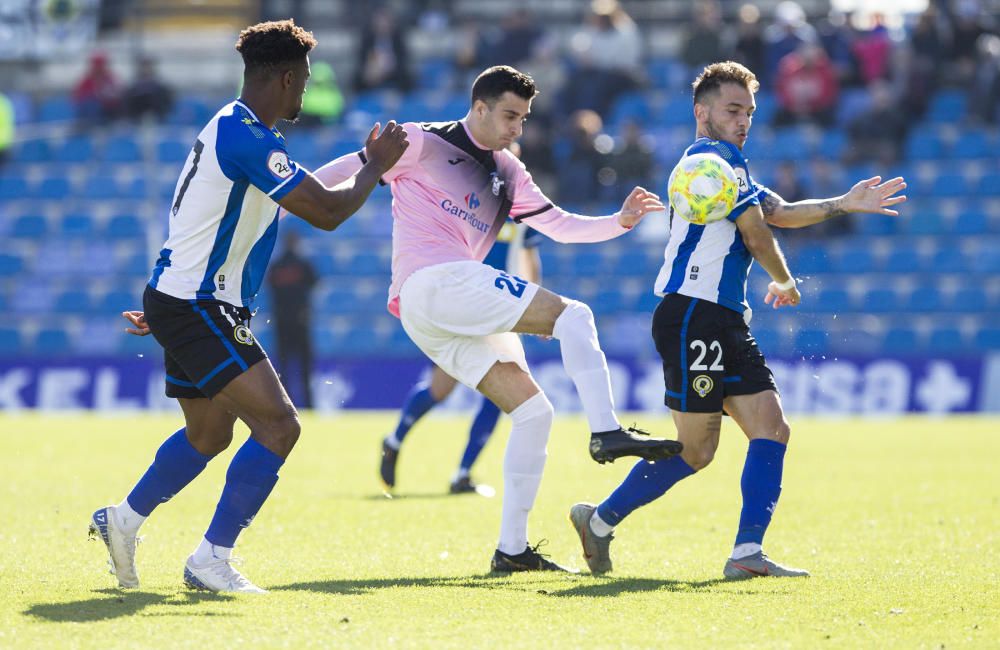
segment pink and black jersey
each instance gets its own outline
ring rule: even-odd
[[[553,205],[536,185],[520,160],[507,150],[494,151],[483,147],[475,141],[463,120],[443,123],[405,123],[409,146],[397,164],[383,176],[382,182],[389,185],[392,193],[393,237],[392,279],[389,291],[389,311],[398,316],[398,299],[401,286],[412,273],[427,266],[465,260],[482,261],[493,245],[508,216],[517,221],[529,218],[531,227],[559,242],[595,242],[607,240],[627,232],[618,222],[617,216],[587,217],[569,213]],[[365,161],[364,151],[337,158],[315,172],[316,176],[327,186],[336,185],[357,172]]]

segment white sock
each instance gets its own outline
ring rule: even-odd
[[[384,439],[385,443],[391,448],[398,451],[400,449],[402,442],[395,437],[395,433],[388,435]]]
[[[755,543],[743,543],[734,546],[734,549],[730,559],[738,560],[754,554],[762,550],[762,545]]]
[[[224,547],[211,544],[207,539],[203,538],[201,542],[193,554],[195,563],[199,565],[204,565],[216,559],[228,559],[232,558],[233,548],[229,547]]]
[[[527,527],[528,516],[537,495],[541,480],[547,453],[546,446],[552,424],[554,411],[551,404],[543,393],[539,393],[524,402],[510,413],[512,425],[504,461],[504,488],[500,534],[498,549],[505,554],[514,555],[522,553],[528,546]]]
[[[553,329],[553,336],[560,341],[562,360],[567,373],[574,382],[592,432],[602,432],[616,430],[621,426],[615,415],[609,373],[604,353],[600,349],[593,313],[586,304],[576,301],[571,301],[556,320]]]
[[[138,513],[131,507],[126,498],[119,504],[115,508],[115,523],[117,527],[128,535],[133,536],[136,534],[140,527],[147,517],[143,516]]]
[[[605,537],[611,534],[615,527],[607,523],[599,516],[596,510],[595,510],[590,520],[590,526],[592,531],[596,536]]]

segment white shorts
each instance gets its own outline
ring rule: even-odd
[[[510,330],[516,325],[538,291],[539,286],[475,261],[461,261],[439,264],[418,270],[405,280],[400,292],[400,320],[409,337],[435,364],[458,381],[474,389],[496,362],[515,362],[527,373],[528,369],[520,338]]]

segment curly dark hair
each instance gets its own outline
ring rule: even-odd
[[[709,95],[717,94],[721,85],[725,83],[735,83],[743,86],[755,94],[759,89],[760,85],[754,73],[742,64],[732,61],[723,61],[706,66],[692,84],[694,103],[698,103]]]
[[[483,71],[476,79],[473,84],[471,98],[473,104],[478,99],[491,105],[506,92],[511,92],[520,97],[529,100],[533,98],[537,93],[534,81],[529,75],[521,72],[512,67],[504,65],[490,67]]]
[[[279,21],[263,22],[246,28],[240,34],[235,46],[242,56],[247,74],[270,73],[284,65],[301,61],[318,43],[312,33],[295,24],[293,19]]]

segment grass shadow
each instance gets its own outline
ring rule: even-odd
[[[92,593],[101,594],[93,598],[59,603],[35,603],[22,612],[23,615],[52,622],[72,622],[77,623],[102,621],[135,615],[151,606],[164,605],[175,607],[187,607],[207,602],[214,602],[232,600],[230,595],[201,592],[183,592],[171,594],[137,591],[127,591],[110,588],[97,590]],[[185,609],[183,615],[203,615]],[[218,613],[207,612],[203,614],[217,617]]]
[[[543,584],[549,586],[564,578],[579,578],[575,575],[548,573],[532,573],[532,577],[538,579],[529,581],[522,579],[515,581],[508,580],[509,575],[488,573],[487,574],[464,576],[413,577],[328,580],[301,582],[272,587],[271,591],[306,591],[344,595],[357,595],[384,589],[404,587],[450,587],[494,590],[499,589],[514,588],[520,591],[537,592],[538,585]]]

